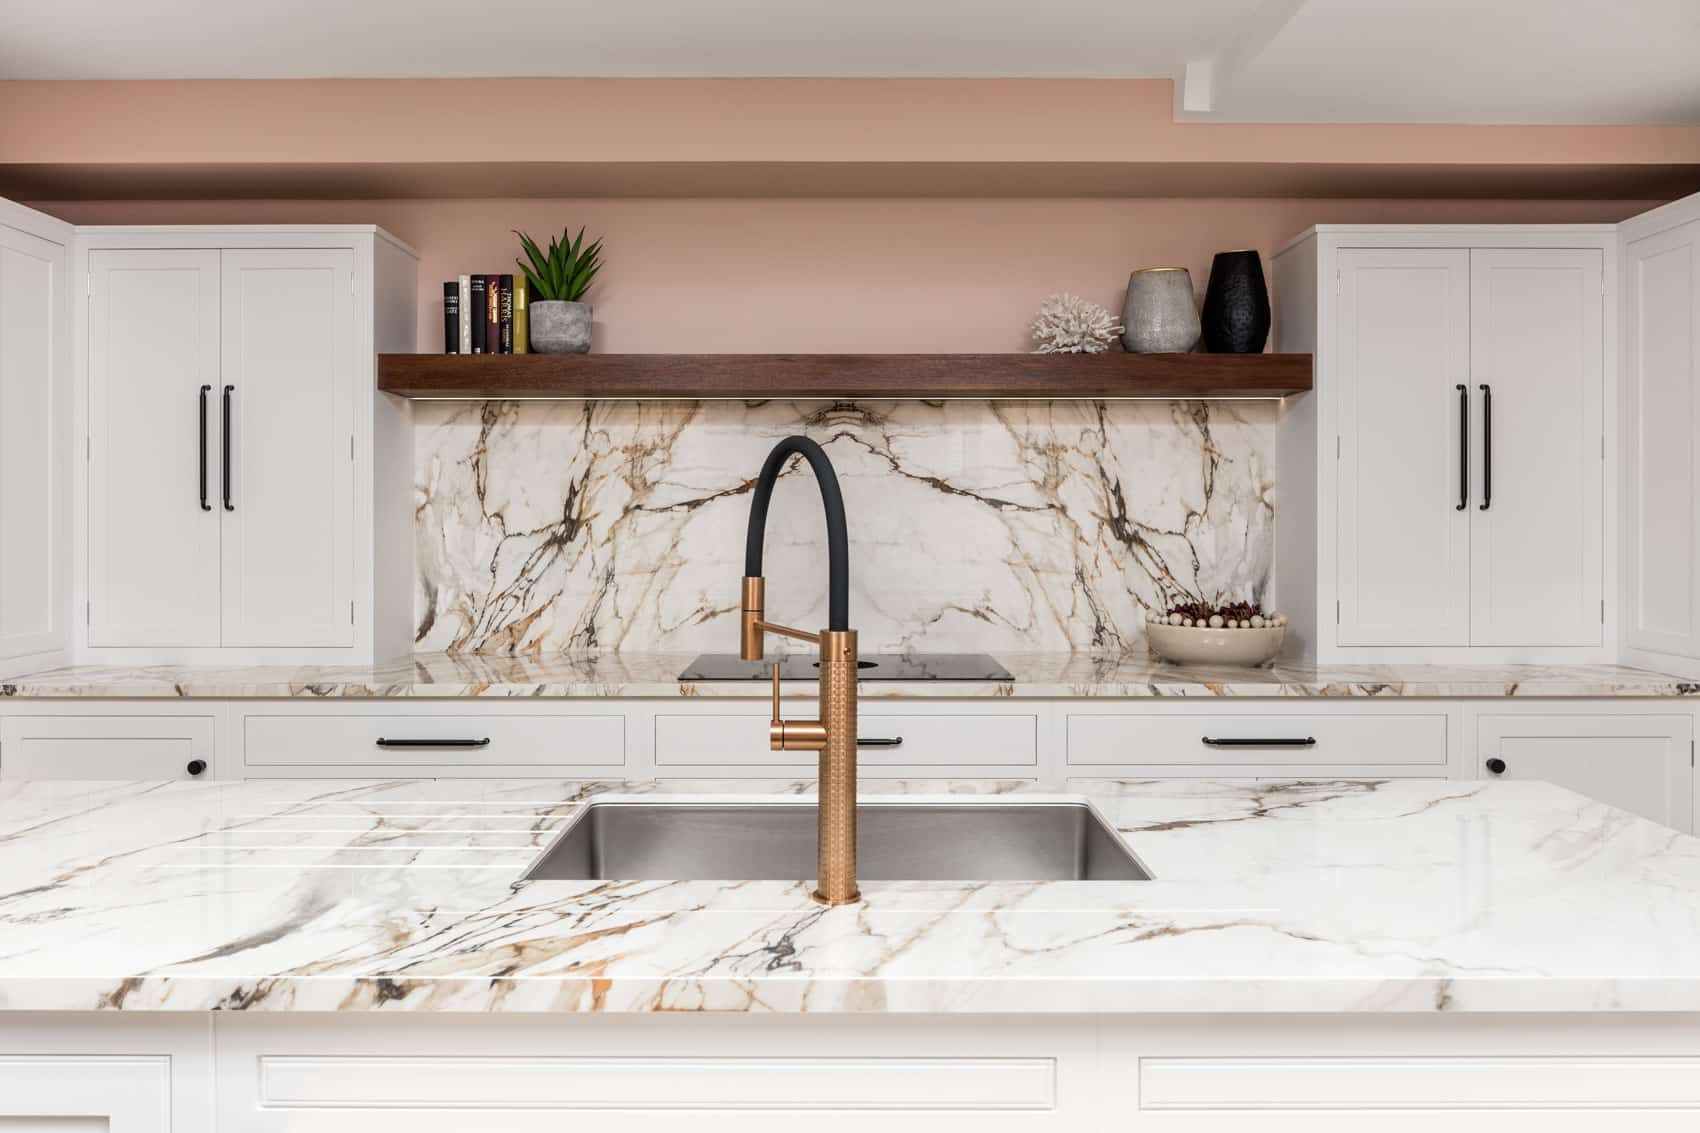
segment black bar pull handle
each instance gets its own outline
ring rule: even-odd
[[[1315,747],[1318,741],[1313,737],[1221,738],[1202,736],[1202,743],[1207,746],[1224,748],[1231,747]]]
[[[209,384],[201,384],[199,391],[199,438],[198,471],[199,500],[201,511],[213,511],[208,495],[208,395],[213,387]]]
[[[1490,384],[1479,384],[1483,397],[1483,416],[1482,429],[1484,465],[1483,470],[1483,484],[1484,498],[1478,509],[1486,511],[1491,507],[1492,486],[1492,394]]]
[[[480,748],[488,746],[492,740],[488,737],[479,738],[403,739],[392,739],[380,737],[376,742],[377,746],[383,748],[413,749],[422,748]]]
[[[857,747],[874,747],[893,748],[900,747],[903,743],[903,737],[899,736],[890,738],[868,737],[857,737]]]
[[[227,383],[223,388],[222,398],[221,439],[221,479],[223,507],[226,512],[235,510],[232,497],[231,439],[232,429],[232,393],[235,387]]]
[[[1459,395],[1460,433],[1459,451],[1460,459],[1459,482],[1459,500],[1455,509],[1463,512],[1468,506],[1469,470],[1469,403],[1467,385],[1459,383],[1455,387]]]

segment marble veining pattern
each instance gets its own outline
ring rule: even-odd
[[[998,653],[995,658],[1012,673],[1009,682],[861,682],[858,698],[1312,698],[1588,698],[1700,696],[1700,681],[1613,665],[1390,665],[1322,666],[1289,661],[1265,668],[1173,666],[1143,654]],[[761,698],[767,690],[760,682],[681,682],[677,676],[693,658],[691,654],[577,652],[536,656],[488,654],[421,654],[380,666],[136,667],[79,666],[16,677],[0,684],[0,698],[336,698],[412,697],[421,698]],[[812,682],[790,682],[786,695],[812,696]]]
[[[192,784],[0,783],[0,1010],[124,1010],[596,1012],[1285,1012],[1700,1011],[1700,841],[1541,782],[1225,782],[1185,780],[1094,784],[1091,797],[1157,877],[1141,883],[866,883],[866,903],[829,911],[810,902],[803,882],[511,882],[585,798],[620,784],[440,781]],[[779,798],[808,793],[807,784],[748,784]],[[964,784],[966,792],[1020,792],[1013,784]],[[937,785],[879,784],[885,791],[937,793]]]
[[[1123,650],[1142,643],[1143,611],[1177,594],[1260,600],[1269,583],[1273,542],[1274,402],[568,402],[420,403],[415,407],[417,642],[422,650],[505,652],[587,650],[699,652],[732,640],[750,489],[769,448],[788,433],[805,433],[823,443],[841,478],[851,529],[852,615],[864,650]],[[824,527],[809,469],[799,464],[781,476],[770,511],[766,561],[770,615],[804,627],[825,623]]]

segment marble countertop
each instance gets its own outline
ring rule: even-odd
[[[997,658],[1013,675],[1010,681],[861,682],[860,698],[1422,697],[1445,698],[1560,697],[1700,697],[1700,680],[1611,665],[1423,665],[1321,666],[1294,662],[1263,668],[1173,666],[1145,655],[997,654]],[[0,698],[188,698],[385,697],[458,698],[470,697],[617,698],[695,697],[762,698],[768,694],[763,682],[680,681],[677,676],[693,658],[690,654],[608,653],[536,656],[418,654],[391,664],[361,667],[69,667],[0,681]]]
[[[1082,883],[865,883],[865,903],[825,910],[788,882],[511,882],[596,786],[539,782],[0,783],[0,1010],[631,1012],[1700,1012],[1700,841],[1541,782],[1219,782],[1179,780],[1094,785],[1091,797],[1155,874],[1155,881]],[[806,794],[806,785],[762,784],[746,789]]]

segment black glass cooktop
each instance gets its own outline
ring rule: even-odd
[[[888,680],[897,681],[1010,681],[1013,676],[990,656],[984,654],[915,653],[865,655],[859,659],[860,679],[866,681]],[[680,675],[679,680],[712,681],[771,680],[771,666],[777,661],[781,667],[781,679],[804,680],[818,678],[818,657],[808,653],[793,653],[784,657],[760,661],[744,661],[734,654],[703,654],[692,661]]]

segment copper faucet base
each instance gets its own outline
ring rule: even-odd
[[[835,899],[829,898],[817,889],[810,892],[810,899],[821,905],[832,907],[858,903],[863,897],[858,890],[845,897]]]

